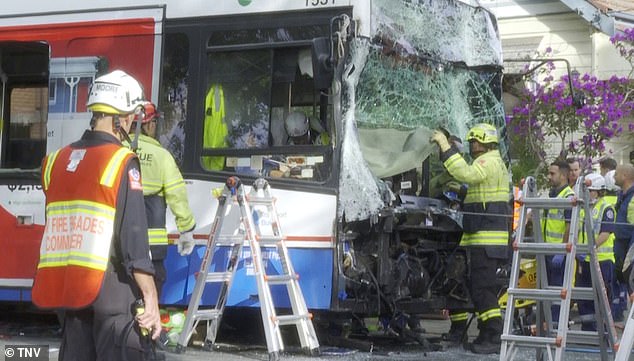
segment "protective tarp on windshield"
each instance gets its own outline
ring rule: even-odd
[[[387,199],[379,179],[421,167],[422,162],[438,149],[428,142],[433,130],[442,127],[463,140],[470,126],[480,122],[493,123],[504,133],[504,116],[500,96],[501,45],[497,35],[493,16],[484,9],[455,1],[417,1],[373,0],[373,34],[371,39],[354,39],[351,44],[343,81],[344,131],[340,191],[340,211],[348,221],[367,219],[377,214]],[[501,143],[502,153],[506,154],[506,145]]]

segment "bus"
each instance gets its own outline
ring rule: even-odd
[[[436,148],[428,142],[433,130],[441,128],[463,140],[470,126],[484,121],[495,125],[504,133],[504,118],[501,96],[502,61],[495,17],[475,1],[344,0],[236,0],[214,1],[171,0],[51,1],[37,0],[4,4],[0,16],[0,301],[28,304],[45,221],[45,198],[40,185],[40,162],[47,153],[78,139],[89,126],[90,114],[85,105],[92,81],[101,74],[120,68],[141,81],[146,97],[156,103],[162,114],[158,140],[173,154],[184,176],[196,222],[194,234],[199,243],[191,255],[182,257],[171,244],[166,261],[168,273],[160,304],[185,308],[189,301],[218,202],[211,194],[231,176],[238,176],[247,187],[263,176],[272,188],[290,254],[309,308],[317,313],[347,315],[394,315],[425,313],[444,308],[447,295],[458,297],[447,270],[461,232],[461,215],[448,193],[433,187],[432,177],[441,170]],[[255,307],[258,302],[249,249],[245,247],[227,303],[227,307]],[[304,142],[297,142],[287,124],[294,119],[307,128]],[[264,251],[267,267],[279,270],[279,257]],[[167,215],[170,240],[178,238],[173,218]],[[203,298],[203,306],[215,303],[213,291]],[[279,304],[289,303],[280,295]]]

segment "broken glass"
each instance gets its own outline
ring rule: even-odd
[[[504,133],[504,118],[503,109],[499,96],[501,50],[492,15],[483,9],[458,2],[375,0],[373,4],[373,33],[371,39],[354,39],[350,44],[350,51],[343,79],[343,108],[344,130],[340,190],[340,216],[345,215],[347,221],[366,219],[376,216],[381,208],[393,198],[380,179],[421,167],[422,162],[438,149],[428,142],[433,130],[443,127],[452,134],[464,140],[468,129],[475,124],[483,122],[495,124]],[[506,154],[506,144],[501,144],[502,154]]]

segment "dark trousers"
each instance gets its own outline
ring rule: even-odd
[[[561,266],[556,266],[552,264],[553,256],[546,256],[545,258],[547,275],[548,285],[551,286],[563,286],[563,283],[566,258],[565,257]],[[553,304],[551,308],[552,321],[557,324],[559,320],[560,310],[560,304]]]
[[[593,301],[587,300],[578,300],[579,313],[582,321],[582,330],[596,331],[595,305]],[[583,261],[578,261],[577,273],[575,281],[575,285],[579,287],[592,287],[591,268],[589,262]],[[610,260],[600,261],[600,266],[603,280],[607,291],[608,300],[612,300],[613,295],[612,288],[612,281],[614,270],[614,263]]]
[[[108,269],[106,273],[101,291],[93,305],[81,310],[66,310],[64,318],[63,332],[59,356],[59,361],[120,361],[126,359],[121,356],[125,353],[128,361],[143,361],[150,345],[145,345],[138,332],[138,327],[134,321],[133,304],[138,295],[130,282],[129,275],[119,274]]]
[[[470,272],[469,291],[471,296],[475,311],[481,315],[486,312],[495,309],[499,310],[498,297],[499,286],[496,281],[497,277],[496,274],[498,266],[499,260],[488,256],[484,247],[469,247],[470,251]],[[492,317],[484,321],[479,320],[478,327],[481,331],[486,330],[493,334],[500,334],[503,326],[503,322],[501,317]]]

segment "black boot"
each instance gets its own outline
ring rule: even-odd
[[[471,345],[471,351],[477,354],[492,354],[499,353],[501,347],[500,332],[487,329],[481,329],[480,333],[476,339]]]
[[[448,333],[443,334],[443,340],[448,342],[453,345],[458,345],[462,344],[467,332],[466,327],[466,322],[452,322],[450,329]]]

